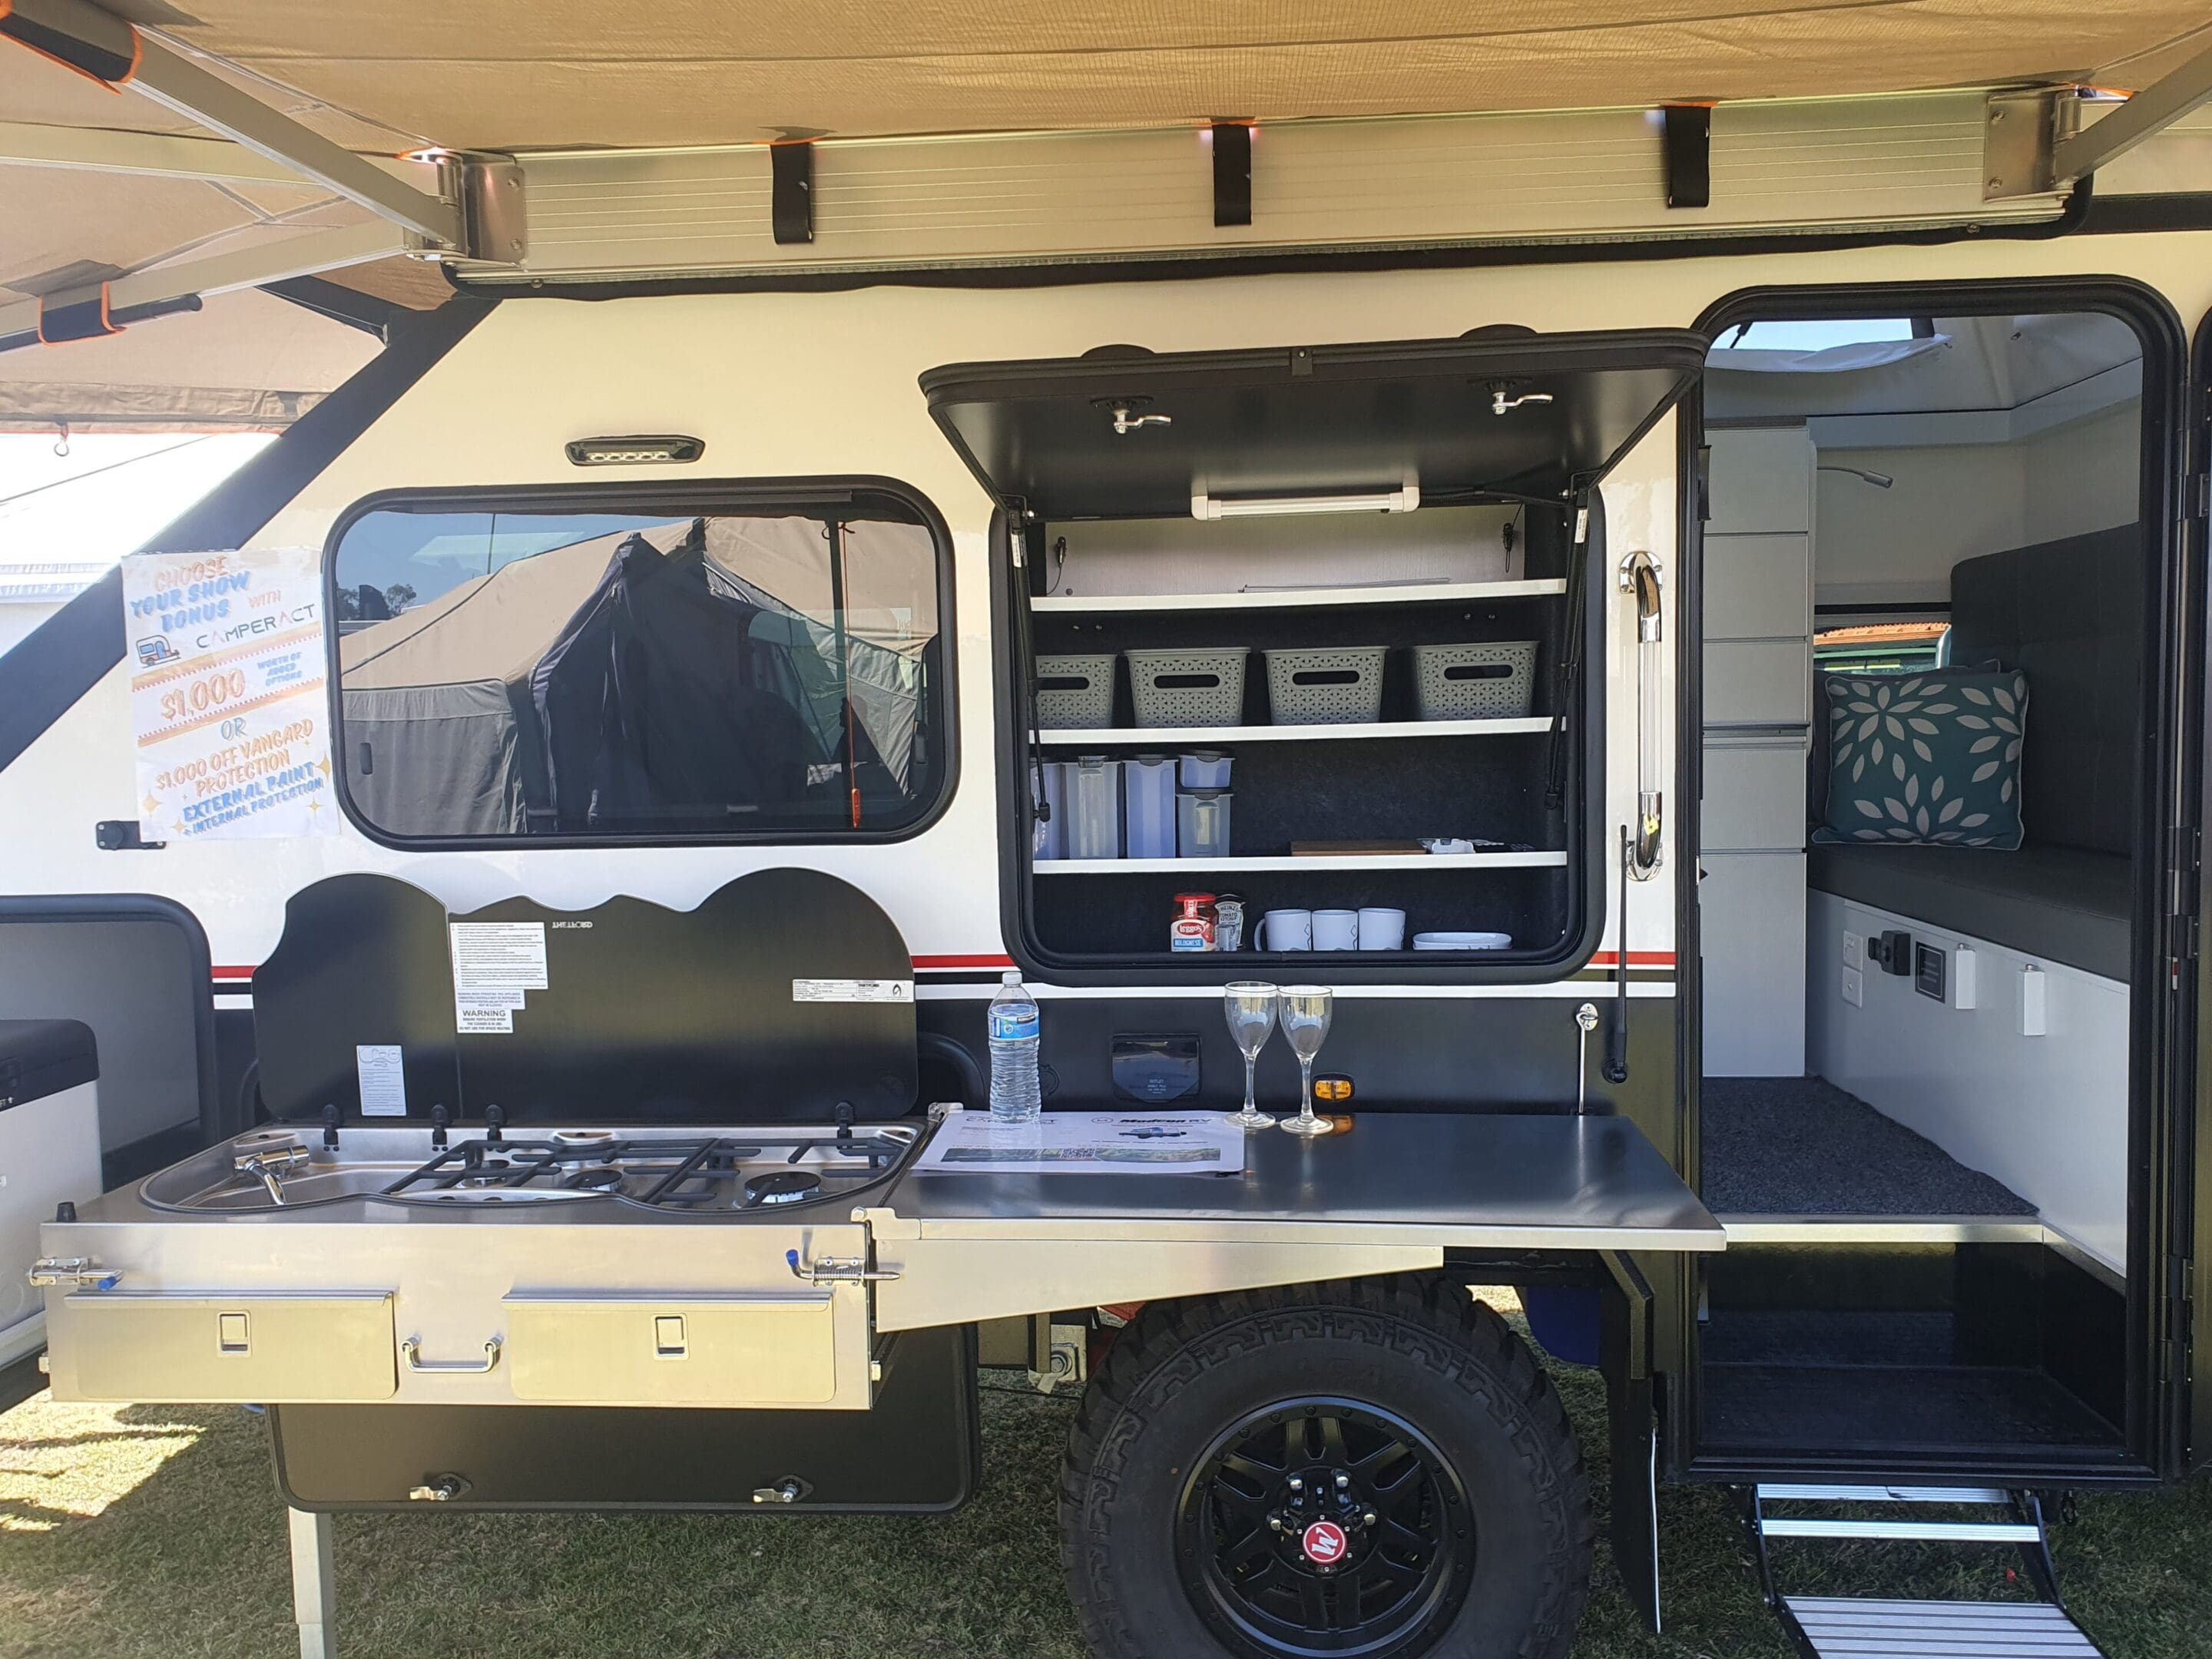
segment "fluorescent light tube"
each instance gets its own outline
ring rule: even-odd
[[[1416,510],[1419,504],[1419,484],[1409,483],[1395,489],[1341,495],[1295,496],[1220,498],[1197,493],[1191,497],[1193,519],[1206,521],[1231,518],[1358,513],[1404,513]]]

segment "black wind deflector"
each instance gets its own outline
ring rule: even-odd
[[[976,476],[1000,502],[1045,520],[1188,515],[1194,498],[1231,505],[1372,496],[1374,507],[1503,498],[1565,501],[1592,485],[1692,386],[1702,368],[1708,342],[1690,331],[1626,331],[1379,343],[1167,355],[1112,347],[1079,358],[948,365],[921,377],[933,414]]]

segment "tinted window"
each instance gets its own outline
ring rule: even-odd
[[[351,806],[371,829],[394,838],[518,838],[822,836],[899,830],[928,814],[945,784],[945,677],[939,631],[940,547],[911,507],[887,497],[707,514],[375,508],[348,526],[333,551],[331,568],[344,769]]]

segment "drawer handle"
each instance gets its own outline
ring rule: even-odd
[[[497,1365],[501,1350],[501,1339],[495,1337],[487,1340],[483,1346],[483,1358],[480,1361],[471,1360],[431,1362],[422,1359],[419,1339],[410,1337],[402,1341],[402,1351],[408,1370],[414,1373],[461,1375],[481,1375],[492,1371]]]

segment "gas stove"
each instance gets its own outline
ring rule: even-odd
[[[868,1127],[611,1128],[584,1126],[514,1136],[499,1128],[458,1139],[446,1128],[357,1127],[259,1130],[149,1179],[140,1189],[141,1202],[159,1212],[255,1213],[340,1205],[442,1206],[589,1202],[673,1213],[732,1216],[757,1211],[784,1212],[847,1197],[896,1169],[913,1149],[919,1132],[909,1125]]]
[[[871,1316],[878,1269],[863,1211],[909,1164],[924,1134],[921,1122],[537,1127],[514,1133],[490,1112],[489,1122],[274,1124],[245,1134],[60,1217],[41,1230],[58,1398],[204,1402],[867,1407],[886,1370]]]

